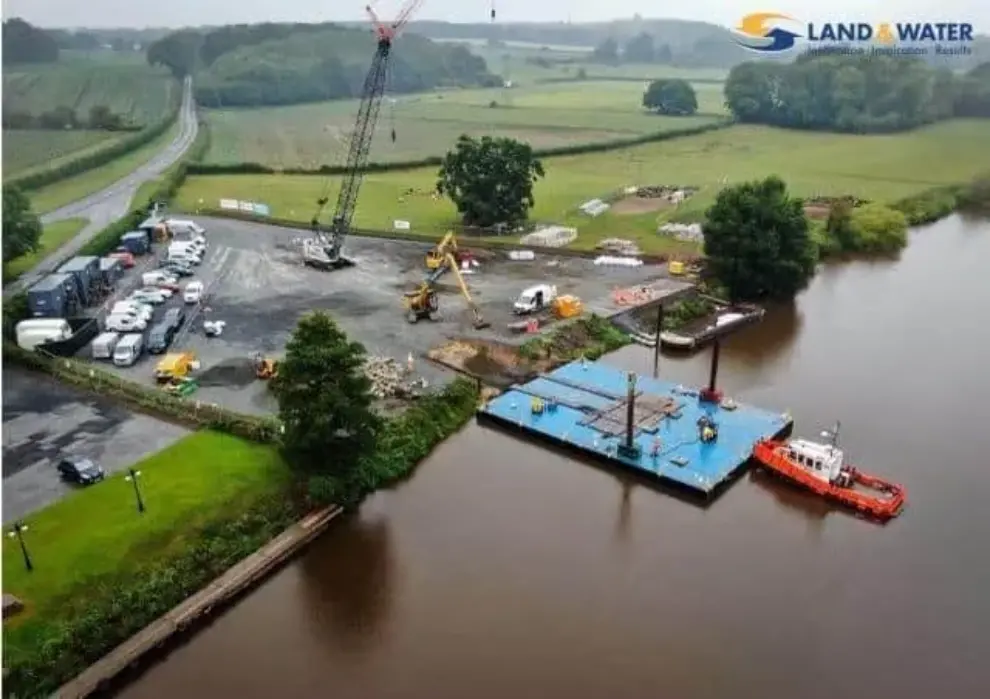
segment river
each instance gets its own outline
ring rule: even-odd
[[[300,558],[121,692],[127,699],[308,697],[463,699],[640,697],[802,699],[990,696],[990,427],[990,310],[990,225],[954,217],[915,232],[899,261],[834,265],[822,271],[792,309],[772,311],[763,323],[734,336],[722,349],[721,383],[730,396],[795,415],[796,433],[811,437],[840,418],[846,450],[866,469],[906,484],[910,508],[887,527],[860,520],[768,478],[748,474],[706,511],[597,468],[473,424],[446,443],[402,487],[374,496],[354,517],[337,525]],[[680,382],[704,383],[709,359],[706,354],[683,361],[662,359],[661,373]],[[609,359],[627,368],[649,372],[651,352],[629,347]]]

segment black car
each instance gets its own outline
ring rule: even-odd
[[[171,308],[164,313],[162,317],[161,323],[167,325],[172,329],[173,333],[181,327],[185,320],[185,313],[182,308]]]
[[[103,480],[105,476],[105,472],[98,464],[87,458],[70,456],[62,459],[58,464],[57,468],[62,478],[65,480],[83,485],[89,485],[97,482]]]
[[[156,354],[164,353],[168,348],[173,338],[176,328],[164,319],[152,327],[148,334],[147,341],[147,349],[149,353]]]

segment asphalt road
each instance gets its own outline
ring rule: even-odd
[[[103,190],[41,216],[42,223],[46,224],[71,218],[85,218],[90,222],[71,240],[53,252],[32,269],[4,289],[4,298],[22,291],[32,285],[40,278],[54,271],[60,262],[73,255],[98,232],[114,221],[121,218],[129,211],[132,199],[141,185],[157,177],[180,158],[195,140],[198,129],[191,79],[187,78],[184,86],[183,101],[180,112],[180,131],[170,145],[132,173]]]
[[[56,471],[56,460],[65,454],[88,457],[101,464],[108,473],[124,469],[145,457],[166,447],[187,434],[188,430],[118,406],[108,400],[84,393],[43,376],[6,366],[3,370],[3,483],[2,487],[3,517],[5,522],[20,518],[61,498],[75,487],[62,481]]]

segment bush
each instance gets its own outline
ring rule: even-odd
[[[181,104],[181,90],[179,90],[180,99],[175,101],[166,116],[158,122],[108,147],[69,161],[59,166],[43,170],[8,180],[4,185],[15,185],[25,190],[33,190],[101,166],[127,154],[149,143],[163,134],[172,126],[178,117]]]
[[[932,189],[896,202],[892,207],[905,215],[908,225],[915,226],[934,222],[949,215],[955,211],[959,205],[958,198],[961,188],[957,186],[950,186]]]
[[[990,213],[990,175],[986,175],[975,180],[969,185],[960,189],[957,198],[958,207],[963,210],[974,212]]]
[[[629,344],[630,338],[606,319],[594,314],[557,327],[550,333],[525,342],[518,348],[519,357],[532,360],[548,359],[553,363],[566,363],[583,357],[594,359]]]
[[[849,222],[851,237],[847,245],[843,248],[843,252],[888,253],[902,249],[907,243],[908,218],[901,212],[878,203],[870,203],[852,210]]]

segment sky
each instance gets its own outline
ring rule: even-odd
[[[737,26],[739,17],[752,12],[783,12],[803,21],[823,22],[858,21],[868,22],[949,21],[974,23],[978,33],[990,33],[990,2],[974,0],[875,0],[867,4],[859,0],[832,0],[826,3],[803,0],[779,0],[767,5],[749,0],[693,0],[683,3],[662,3],[650,0],[539,0],[425,0],[415,18],[465,22],[487,22],[494,1],[498,21],[597,21],[634,16],[702,20],[729,27]],[[363,19],[365,0],[169,0],[160,4],[135,0],[3,0],[3,18],[19,17],[43,27],[171,27],[278,21],[319,22]],[[376,5],[382,18],[392,16],[403,0],[378,0]]]

